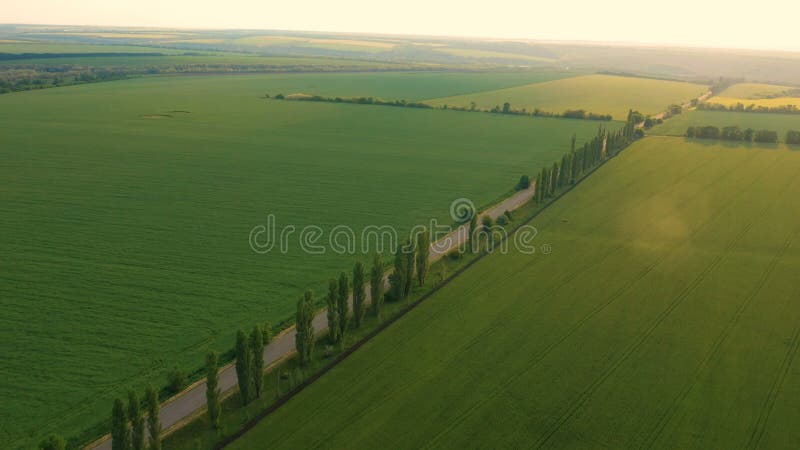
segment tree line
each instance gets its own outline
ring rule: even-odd
[[[728,112],[740,112],[763,113],[792,114],[800,114],[800,108],[796,105],[767,106],[752,104],[745,106],[742,102],[732,105],[725,105],[717,103],[702,102],[697,105],[697,110]]]
[[[629,111],[625,126],[617,131],[610,131],[601,127],[596,136],[579,148],[576,148],[576,135],[572,137],[570,151],[563,156],[560,161],[554,162],[552,166],[542,168],[536,179],[536,187],[534,199],[539,204],[543,203],[546,199],[554,197],[560,189],[575,184],[577,180],[610,157],[614,156],[621,150],[643,134],[636,126],[642,116],[634,111]]]
[[[702,139],[709,139],[744,142],[769,143],[778,143],[778,132],[770,130],[755,130],[751,128],[742,129],[738,126],[729,126],[720,128],[715,126],[708,125],[698,127],[692,126],[688,127],[686,133],[686,137]],[[786,138],[786,143],[793,143],[799,137],[795,131],[788,131]]]
[[[20,91],[33,90],[79,84],[118,80],[146,75],[164,74],[225,73],[276,73],[299,72],[317,73],[322,72],[390,72],[402,70],[433,70],[410,63],[402,66],[393,65],[369,66],[362,67],[345,64],[324,64],[320,65],[306,64],[281,65],[265,64],[194,63],[176,64],[168,62],[171,55],[163,57],[166,62],[159,64],[143,64],[130,66],[123,63],[104,65],[61,63],[42,63],[35,60],[15,64],[11,66],[0,67],[0,94]],[[142,56],[139,54],[126,54],[130,56]],[[183,56],[194,56],[190,52]]]
[[[273,98],[279,100],[310,101],[319,102],[361,104],[428,109],[435,109],[515,115],[535,117],[543,117],[566,118],[585,120],[610,121],[614,118],[609,114],[597,114],[580,109],[572,110],[567,110],[560,114],[543,111],[537,108],[529,112],[526,108],[518,109],[512,108],[510,103],[506,102],[502,105],[497,105],[489,109],[479,108],[475,102],[471,102],[469,107],[452,106],[448,105],[436,106],[421,102],[410,102],[403,99],[399,100],[384,100],[373,97],[355,97],[351,98],[335,97],[329,97],[317,95],[295,94],[286,96],[280,93],[272,97],[267,93],[264,98]]]
[[[134,391],[129,392],[127,404],[121,399],[117,398],[114,402],[112,410],[111,433],[113,450],[161,450],[161,426],[159,412],[160,405],[157,391],[153,387],[148,387],[145,392],[143,405]]]

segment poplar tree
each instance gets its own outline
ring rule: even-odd
[[[365,278],[366,278],[364,265],[360,261],[355,263],[353,271],[353,316],[356,328],[360,327],[366,311],[365,308]]]
[[[406,261],[405,255],[403,253],[403,246],[401,243],[396,250],[394,258],[394,268],[393,272],[390,276],[390,286],[392,298],[397,301],[404,299],[405,285],[404,277],[406,273],[405,265]]]
[[[542,200],[542,193],[541,195],[542,187],[542,177],[541,172],[537,175],[534,195],[535,203],[540,204]]]
[[[410,295],[413,284],[416,252],[415,244],[412,240],[407,240],[405,246],[404,253],[406,261],[405,262],[405,274],[403,278],[404,284],[404,298],[406,298]]]
[[[131,425],[131,448],[134,450],[145,450],[145,423],[140,404],[139,399],[135,392],[130,391],[128,395],[128,419]]]
[[[300,363],[304,366],[308,364],[311,360],[315,338],[313,324],[314,313],[313,304],[313,295],[310,290],[305,292],[304,296],[299,299],[297,304],[296,325],[296,337],[295,335],[296,346],[300,359]]]
[[[472,211],[469,224],[469,233],[468,240],[469,246],[468,251],[471,253],[475,251],[473,247],[475,235],[478,229],[478,219],[476,211]],[[538,191],[538,184],[536,188]]]
[[[331,278],[329,281],[329,286],[328,293],[326,297],[327,310],[328,332],[329,332],[328,336],[331,344],[337,343],[339,339],[339,331],[338,298],[338,284],[336,279]]]
[[[123,401],[119,398],[114,401],[112,412],[111,436],[112,434],[112,450],[130,450],[131,446],[131,436],[129,423]]]
[[[556,163],[558,162],[554,163],[552,169],[553,177],[551,181],[551,191],[554,195],[556,190],[558,186],[560,174],[558,163]]]
[[[423,229],[417,236],[417,241],[416,246],[417,250],[416,255],[416,267],[418,283],[420,287],[424,285],[425,279],[429,271],[430,237],[427,229]]]
[[[375,316],[380,318],[384,294],[383,296],[384,284],[383,277],[385,270],[383,261],[380,255],[376,254],[373,261],[373,265],[370,274],[370,294],[372,305],[372,309]]]
[[[219,386],[218,361],[218,356],[216,352],[210,351],[206,357],[206,370],[207,374],[206,387],[207,409],[210,424],[213,429],[219,428],[219,423],[221,412],[221,405],[220,398],[221,392]]]
[[[52,434],[42,441],[39,445],[40,450],[66,450],[66,442],[63,437],[58,435]]]
[[[237,332],[236,353],[236,370],[241,399],[245,406],[251,399],[252,374],[251,367],[252,357],[247,336],[244,331],[240,330]]]
[[[148,386],[145,394],[145,398],[147,413],[147,425],[149,437],[149,450],[161,450],[161,433],[160,410],[158,395],[156,389],[151,386]]]
[[[340,275],[338,285],[337,306],[339,325],[339,340],[344,338],[347,328],[349,320],[349,281],[346,273],[342,272]]]
[[[250,347],[252,361],[251,365],[253,393],[252,392],[254,398],[260,398],[263,386],[264,356],[265,344],[263,338],[263,333],[257,324],[251,332],[250,341]]]

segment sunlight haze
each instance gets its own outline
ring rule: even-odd
[[[795,33],[800,3],[776,0],[765,0],[752,7],[717,0],[702,2],[678,0],[665,4],[620,0],[601,2],[540,2],[509,0],[481,3],[450,0],[436,1],[375,2],[362,0],[275,2],[252,0],[233,0],[226,2],[175,0],[167,1],[151,0],[129,1],[84,0],[79,2],[41,0],[28,2],[16,2],[3,7],[0,23],[123,26],[326,31],[553,40],[584,40],[614,42],[634,42],[714,47],[800,50],[800,43]]]

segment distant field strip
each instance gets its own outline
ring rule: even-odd
[[[648,131],[648,134],[674,136],[685,136],[688,126],[705,126],[710,125],[719,127],[738,126],[743,129],[752,128],[756,130],[763,129],[777,131],[779,140],[783,141],[788,130],[800,130],[800,115],[794,114],[759,113],[707,111],[692,110],[670,118]]]
[[[798,351],[800,311],[794,304],[800,293],[794,274],[800,265],[800,212],[793,205],[800,192],[800,152],[778,149],[704,145],[677,138],[652,137],[633,145],[537,218],[538,241],[552,244],[551,255],[495,255],[483,260],[311,386],[230,447],[239,450],[256,445],[272,448],[367,447],[388,441],[401,448],[440,447],[542,447],[679,448],[792,447],[800,438],[796,397],[800,392]]]
[[[726,89],[717,96],[711,97],[707,102],[729,106],[740,103],[746,106],[753,105],[767,107],[777,107],[791,105],[800,105],[800,89],[787,86],[753,83],[739,83],[731,86]]]
[[[688,83],[606,75],[587,75],[560,80],[466,95],[433,99],[428,102],[439,105],[469,106],[472,101],[482,108],[491,108],[508,101],[515,110],[525,108],[529,111],[538,108],[544,111],[560,113],[568,109],[581,109],[598,114],[611,114],[616,120],[624,120],[629,109],[638,110],[645,114],[654,114],[666,110],[671,103],[681,104],[699,96],[707,90],[705,86]]]
[[[457,56],[480,59],[502,59],[519,60],[541,62],[552,62],[553,58],[548,58],[517,53],[513,53],[481,50],[444,47],[446,48],[436,48],[436,51]]]

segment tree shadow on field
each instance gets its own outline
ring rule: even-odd
[[[733,149],[756,149],[777,150],[781,148],[781,143],[763,143],[739,141],[733,141],[718,139],[701,139],[684,137],[684,142],[691,143],[707,147],[723,147]],[[792,149],[788,145],[785,147],[795,150],[800,150],[800,146],[796,146]]]

